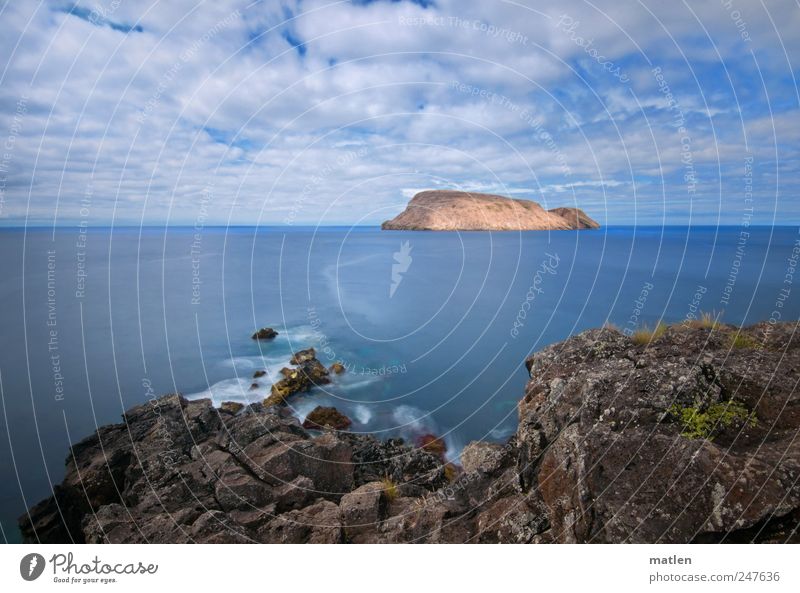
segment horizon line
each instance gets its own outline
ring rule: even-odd
[[[131,223],[109,224],[89,224],[83,225],[79,222],[69,223],[48,224],[44,223],[20,224],[6,224],[0,223],[0,230],[7,229],[58,229],[85,228],[106,229],[121,228],[164,229],[168,228],[181,229],[193,229],[199,231],[207,229],[242,228],[281,228],[289,230],[295,229],[334,228],[381,228],[381,224],[296,224],[288,225],[284,223],[249,224],[209,224],[199,225],[188,223],[152,223],[136,225]],[[630,223],[608,224],[595,229],[569,229],[573,230],[589,230],[598,231],[610,228],[692,228],[697,227],[732,228],[786,228],[800,226],[800,222],[794,223],[766,223],[742,225],[741,223],[687,223],[683,224],[673,223],[668,224],[646,223]],[[491,229],[483,230],[461,230],[461,232],[538,232],[550,230],[557,231],[561,229],[511,229],[502,231]],[[444,232],[442,231],[415,230],[412,232]],[[412,229],[401,229],[408,232]]]

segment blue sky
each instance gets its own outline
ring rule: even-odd
[[[7,2],[0,15],[0,142],[0,224],[285,224],[376,224],[397,214],[416,191],[431,188],[462,188],[536,200],[547,207],[578,205],[603,224],[799,224],[798,188],[800,7],[793,1],[712,0],[692,3],[464,0],[406,1],[104,2]]]

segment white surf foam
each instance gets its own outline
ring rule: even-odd
[[[260,385],[257,389],[250,390],[252,380],[243,378],[234,378],[220,381],[212,385],[207,389],[203,391],[184,396],[189,400],[203,399],[207,398],[212,400],[213,405],[217,407],[223,403],[228,401],[242,403],[246,404],[261,401],[265,398],[269,390],[269,386]]]
[[[372,412],[366,405],[362,404],[358,404],[354,406],[354,415],[356,419],[360,424],[365,425],[369,423],[372,418]]]

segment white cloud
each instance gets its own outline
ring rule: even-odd
[[[18,128],[10,154],[1,217],[11,220],[53,221],[57,199],[59,221],[75,220],[81,198],[92,188],[92,222],[109,223],[116,206],[116,221],[193,223],[202,189],[213,185],[212,220],[242,223],[280,222],[294,210],[297,223],[316,223],[331,203],[338,201],[324,222],[346,222],[359,213],[376,210],[365,222],[378,222],[403,206],[411,188],[454,186],[554,200],[569,190],[588,211],[608,204],[610,220],[630,220],[632,189],[657,198],[666,189],[684,199],[685,147],[651,69],[660,65],[686,119],[690,153],[701,180],[693,211],[717,213],[720,185],[738,176],[747,149],[762,163],[777,162],[778,171],[797,171],[798,100],[793,78],[798,52],[798,10],[791,1],[771,2],[768,10],[740,2],[749,42],[722,3],[710,1],[684,7],[652,1],[637,6],[603,1],[600,11],[579,1],[541,2],[532,11],[515,3],[443,0],[428,8],[410,2],[332,3],[325,0],[273,3],[226,2],[198,5],[193,2],[113,3],[105,1],[79,3],[80,15],[63,3],[7,3],[0,17],[2,131]],[[629,76],[627,84],[610,75],[596,56],[602,56]],[[775,171],[763,175],[759,191],[775,194]],[[318,179],[297,209],[298,195],[313,177]],[[16,127],[15,112],[21,96],[27,108]],[[798,216],[800,209],[787,199],[787,216]],[[103,17],[97,22],[83,17],[93,9]],[[565,32],[563,14],[578,25]],[[780,191],[797,190],[792,179]]]

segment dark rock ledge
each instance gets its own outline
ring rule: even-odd
[[[769,542],[800,541],[800,399],[795,388],[800,375],[800,343],[791,324],[747,328],[671,326],[647,344],[636,343],[613,329],[591,330],[535,353],[527,362],[531,377],[519,406],[519,429],[506,445],[473,442],[462,452],[462,469],[456,472],[436,453],[392,440],[381,443],[372,437],[328,430],[311,435],[282,406],[214,409],[208,400],[188,401],[174,394],[127,411],[122,424],[106,426],[71,448],[64,482],[19,520],[26,541],[51,542]]]

